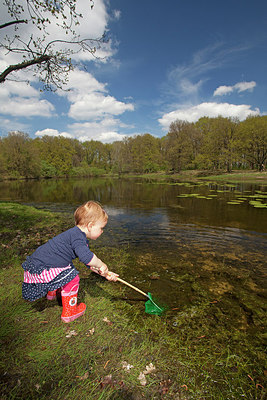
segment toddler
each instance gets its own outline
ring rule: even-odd
[[[107,265],[100,260],[89,248],[89,239],[95,240],[103,233],[103,229],[107,223],[108,218],[107,214],[98,202],[88,201],[76,209],[74,214],[75,226],[51,239],[46,243],[37,248],[32,255],[28,256],[26,260],[22,265],[24,272],[24,281],[22,285],[22,294],[24,299],[33,301],[44,296],[49,300],[56,299],[57,290],[61,292],[63,311],[61,316],[62,322],[69,323],[85,313],[86,307],[84,303],[77,304],[77,297],[79,286],[79,280],[78,271],[74,266],[72,260],[77,258],[92,270],[110,281],[116,281],[118,275],[108,270]]]

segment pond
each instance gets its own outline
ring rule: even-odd
[[[267,236],[267,186],[246,184],[218,184],[206,181],[195,183],[156,182],[134,179],[113,179],[95,178],[93,179],[82,179],[0,182],[0,200],[16,201],[55,211],[73,212],[78,205],[90,199],[100,201],[109,215],[109,221],[104,233],[94,244],[94,248],[105,245],[126,249],[129,254],[129,264],[121,274],[122,278],[130,282],[144,291],[153,293],[172,309],[179,309],[205,298],[210,302],[216,302],[225,295],[232,311],[237,308],[238,321],[237,326],[246,329],[254,328],[257,323],[254,310],[262,304],[266,282]]]

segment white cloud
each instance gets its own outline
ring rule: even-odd
[[[77,13],[82,13],[83,17],[80,21],[80,25],[76,27],[78,33],[82,37],[88,38],[101,37],[105,31],[107,26],[108,20],[108,15],[105,4],[105,0],[100,0],[94,1],[94,6],[91,10],[90,4],[88,0],[80,0],[76,2]]]
[[[115,115],[120,115],[127,111],[134,111],[134,104],[123,102],[116,99],[108,94],[107,85],[106,83],[102,83],[98,81],[88,72],[75,69],[75,70],[70,73],[70,78],[66,88],[68,90],[63,92],[58,92],[59,96],[66,96],[70,103],[70,108],[68,114],[69,117],[77,120],[99,121],[99,119],[111,117]]]
[[[16,117],[28,117],[39,116],[48,117],[52,116],[54,111],[54,107],[49,101],[40,99],[40,92],[25,82],[6,81],[0,85],[0,113],[6,115],[10,115]]]
[[[6,81],[5,83],[0,85],[0,96],[6,96],[8,97],[12,95],[19,96],[26,98],[30,98],[32,97],[37,98],[40,96],[40,92],[28,84],[24,82],[23,82]]]
[[[119,20],[121,16],[121,11],[119,10],[114,10],[113,12],[113,16],[115,20]]]
[[[110,143],[116,141],[123,140],[126,135],[116,132],[119,127],[124,127],[125,125],[121,123],[118,119],[111,118],[107,118],[97,121],[88,122],[80,123],[74,123],[67,128],[72,132],[73,136],[81,141],[93,140],[97,140],[101,141],[105,143]]]
[[[57,93],[58,95],[67,97],[70,102],[74,102],[81,97],[91,92],[100,92],[107,93],[106,84],[98,81],[93,77],[93,75],[85,71],[75,69],[69,73],[69,80],[65,87],[66,91],[58,91]]]
[[[100,118],[106,115],[119,115],[127,111],[131,111],[134,109],[133,105],[121,102],[117,100],[111,96],[106,96],[101,93],[94,92],[87,94],[81,95],[71,106],[69,112],[69,116],[74,119],[79,120],[87,120]]]
[[[195,106],[184,107],[179,108],[171,112],[164,114],[158,121],[162,126],[164,130],[168,130],[171,123],[177,119],[186,121],[191,122],[196,122],[200,118],[205,116],[213,118],[219,116],[237,118],[240,120],[244,120],[250,115],[260,115],[259,109],[252,110],[250,105],[237,105],[226,103],[205,102]]]
[[[118,133],[116,132],[102,132],[99,136],[95,137],[96,136],[84,136],[80,138],[80,141],[84,142],[85,141],[92,140],[96,140],[100,141],[104,143],[111,143],[115,141],[119,141],[123,140],[126,136]]]
[[[247,90],[252,91],[256,85],[256,82],[254,81],[250,81],[252,82],[240,82],[234,85],[234,88],[238,90],[238,92],[242,92]]]
[[[12,97],[14,98],[9,98],[7,103],[0,101],[0,106],[2,115],[3,114],[11,115],[17,117],[32,117],[37,116],[48,117],[52,116],[52,112],[54,111],[54,107],[51,103],[46,100],[39,100],[37,103],[35,98],[27,99],[28,98],[23,99],[19,97]]]
[[[2,134],[5,134],[10,131],[17,131],[28,132],[29,128],[29,126],[28,125],[15,120],[11,120],[8,118],[1,118],[0,116],[0,125]]]
[[[67,96],[70,102],[74,102],[82,96],[91,92],[100,92],[107,93],[106,84],[98,81],[93,77],[93,75],[88,72],[80,70],[76,68],[70,72],[69,76],[69,80],[65,87],[66,91],[59,91],[57,94],[61,96]]]
[[[41,136],[39,137],[48,136],[61,136],[67,138],[72,138],[73,140],[73,136],[69,133],[65,132],[58,132],[60,131],[53,129],[47,128],[45,129],[39,132],[39,130],[35,132],[35,136]]]
[[[78,25],[76,29],[77,33],[81,38],[92,39],[98,39],[102,37],[108,30],[108,24],[110,17],[107,12],[105,0],[100,0],[94,1],[94,6],[92,10],[88,0],[79,0],[77,3],[77,12],[81,13],[83,17],[80,21],[80,25]],[[95,55],[97,59],[88,52],[81,52],[74,54],[73,59],[77,60],[86,61],[107,62],[107,59],[111,57],[117,50],[113,47],[113,43],[110,39],[109,42],[101,44],[100,48],[95,47],[97,48]],[[119,19],[121,13],[114,11],[114,19]],[[92,46],[95,46],[94,42]]]
[[[181,80],[179,84],[181,90],[184,95],[190,95],[197,94],[203,83],[203,81],[201,80],[194,84],[189,80],[189,79],[185,78]]]
[[[248,91],[246,90],[252,91],[256,85],[256,83],[255,81],[252,81],[248,82],[239,82],[232,86],[220,86],[215,90],[213,94],[214,96],[218,96],[225,95],[231,93],[236,90],[237,90],[239,94],[241,92]]]
[[[218,87],[214,92],[213,95],[216,96],[225,95],[230,93],[233,92],[234,89],[233,86],[222,86]]]
[[[67,91],[58,91],[57,96],[66,97],[70,104],[68,116],[76,120],[91,121],[97,121],[97,125],[102,118],[105,124],[108,117],[111,118],[115,115],[120,115],[126,111],[130,111],[134,110],[133,104],[120,101],[109,95],[107,88],[107,84],[98,81],[88,72],[76,69],[70,73],[69,80],[66,86]],[[46,100],[40,99],[41,94],[40,92],[24,82],[16,82],[8,81],[0,87],[0,113],[15,116],[31,117],[34,116],[51,117],[54,110],[54,106]],[[41,134],[50,134],[48,132]],[[52,134],[55,135],[54,131]]]
[[[76,69],[69,74],[69,81],[66,86],[66,91],[58,91],[57,94],[62,97],[66,97],[70,103],[68,116],[76,120],[94,120],[108,116],[119,115],[125,112],[134,110],[133,104],[120,101],[109,95],[107,89],[107,84],[99,82],[88,72]],[[34,116],[51,117],[54,110],[54,106],[49,101],[40,99],[41,93],[25,82],[18,82],[6,81],[0,88],[0,113],[16,116],[25,116],[30,117]]]

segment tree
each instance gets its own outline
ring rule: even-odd
[[[81,51],[91,53],[94,57],[97,49],[104,43],[104,36],[95,39],[81,38],[76,33],[77,28],[83,16],[77,12],[77,4],[78,0],[22,0],[22,5],[15,0],[4,0],[3,3],[7,9],[9,20],[0,25],[0,29],[7,31],[6,35],[0,43],[0,49],[4,50],[6,55],[14,55],[16,60],[14,64],[6,66],[0,74],[0,84],[15,74],[12,73],[32,67],[34,74],[38,76],[40,81],[44,83],[44,88],[48,90],[55,90],[58,88],[62,88],[67,79],[68,74],[73,68],[72,56]],[[49,27],[51,20],[57,24],[59,33],[65,33],[64,38],[57,39],[49,37]],[[33,32],[27,38],[22,29],[27,24],[33,28]],[[93,9],[93,0],[89,0],[88,3]]]
[[[236,131],[239,121],[219,116],[215,118],[204,117],[199,120],[196,125],[203,135],[203,143],[200,154],[198,155],[197,160],[201,166],[207,168],[220,169],[226,167],[227,172],[231,172],[233,164],[236,160],[237,156],[236,151]]]
[[[72,140],[64,137],[55,137],[45,136],[41,139],[35,139],[36,143],[35,146],[38,146],[40,152],[41,160],[45,161],[45,165],[43,162],[42,167],[47,171],[56,171],[56,176],[68,175],[72,169],[73,163],[73,156],[75,152],[73,145]]]
[[[159,170],[160,166],[161,157],[160,150],[160,140],[147,133],[145,134],[136,136],[128,139],[128,143],[130,154],[130,165],[131,171],[141,173],[154,172]]]
[[[244,121],[240,123],[238,131],[238,142],[240,153],[244,155],[246,160],[249,162],[252,168],[255,166],[260,172],[265,168],[265,164],[267,160],[267,116],[251,116]]]
[[[74,151],[74,153],[72,159],[72,163],[73,167],[79,167],[83,161],[85,156],[85,151],[84,147],[80,141],[76,139],[72,139],[72,144]]]
[[[87,164],[90,166],[101,168],[107,168],[109,167],[110,159],[110,155],[109,146],[106,144],[101,143],[103,142],[97,141],[92,140],[90,141],[86,141],[83,143],[83,147],[85,150],[85,156]]]
[[[118,173],[119,175],[125,171],[127,163],[126,158],[125,156],[127,151],[126,146],[125,140],[123,141],[117,141],[111,144],[111,165],[113,172]]]
[[[3,138],[1,141],[1,157],[3,161],[3,173],[16,178],[21,177],[39,177],[41,168],[39,158],[39,154],[37,149],[33,147],[32,141],[29,137],[29,135],[23,132],[9,132],[8,136]]]
[[[236,143],[237,145],[236,138],[236,134],[237,128],[239,121],[230,118],[226,118],[218,117],[218,123],[222,137],[221,138],[221,147],[220,162],[226,166],[228,173],[232,172],[233,164],[237,161]]]
[[[193,163],[198,152],[201,142],[201,137],[199,132],[193,123],[186,122],[186,121],[177,120],[172,122],[170,126],[169,131],[164,140],[165,154],[165,158],[168,162],[170,169],[175,172],[179,172],[185,168],[193,168]]]

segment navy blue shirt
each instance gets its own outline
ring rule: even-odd
[[[49,241],[37,248],[31,256],[27,257],[27,261],[33,264],[40,272],[40,269],[46,269],[60,267],[65,267],[72,264],[72,260],[78,257],[80,261],[86,265],[92,260],[94,253],[89,248],[89,242],[84,232],[83,232],[76,226],[75,226],[49,240]]]

